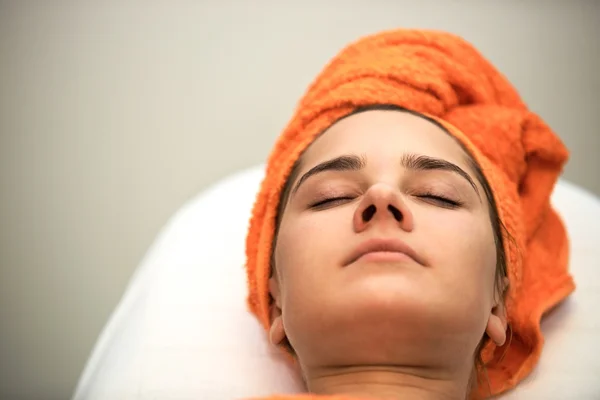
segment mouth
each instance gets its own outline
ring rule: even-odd
[[[356,247],[344,264],[347,266],[357,261],[384,262],[415,262],[423,266],[424,263],[416,252],[408,245],[404,242],[398,239],[375,238],[367,240]]]

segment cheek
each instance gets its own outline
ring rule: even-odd
[[[424,243],[431,264],[432,284],[430,293],[433,302],[451,318],[444,328],[449,331],[475,336],[470,338],[476,343],[485,328],[493,303],[494,283],[496,264],[496,253],[491,225],[487,219],[466,213],[447,213],[442,217],[429,221],[430,226],[424,227],[430,234],[424,237],[433,236]]]
[[[334,268],[340,257],[342,237],[349,234],[343,230],[344,218],[348,221],[348,217],[334,212],[308,213],[296,217],[291,221],[282,221],[275,251],[275,262],[282,279],[282,291],[294,296],[300,296],[308,291],[312,291],[316,285],[324,285],[327,281],[327,275],[334,272]]]
[[[459,212],[453,213],[448,212],[433,219],[423,221],[429,225],[423,228],[430,232],[426,245],[433,266],[439,268],[440,280],[451,291],[463,298],[468,296],[471,301],[479,301],[492,297],[496,265],[496,251],[492,228],[486,216]]]
[[[313,214],[315,215],[303,215],[288,222],[282,221],[274,256],[280,280],[283,319],[286,335],[297,354],[307,355],[311,346],[318,338],[311,336],[317,326],[321,326],[326,322],[322,313],[323,305],[330,303],[332,292],[331,287],[336,277],[337,267],[342,249],[340,243],[344,243],[341,237],[349,234],[340,225],[342,217],[331,213]]]

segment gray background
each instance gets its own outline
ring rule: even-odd
[[[155,2],[0,2],[0,385],[0,399],[63,399],[69,396],[93,344],[119,298],[131,274],[164,222],[182,203],[209,184],[238,169],[262,162],[307,84],[321,68],[342,46],[362,35],[393,27],[421,27],[451,30],[471,41],[514,82],[527,102],[558,132],[573,153],[565,177],[600,195],[599,125],[600,59],[600,1],[304,1],[239,1]]]

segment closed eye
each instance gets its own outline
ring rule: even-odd
[[[350,201],[354,199],[353,197],[346,196],[342,196],[340,197],[335,197],[324,199],[310,205],[310,208],[321,208],[330,207]]]
[[[448,198],[443,196],[432,194],[423,194],[416,196],[428,202],[445,208],[453,209],[462,206],[462,202]]]

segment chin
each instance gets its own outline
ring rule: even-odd
[[[417,367],[438,365],[450,363],[454,360],[461,360],[473,352],[479,340],[472,336],[453,335],[449,337],[445,332],[445,321],[429,321],[425,318],[405,314],[387,315],[375,311],[369,314],[358,315],[354,313],[353,318],[344,318],[337,320],[331,320],[327,326],[321,326],[318,332],[303,332],[302,342],[310,346],[298,349],[299,357],[306,358],[306,362],[313,365],[369,365],[373,366],[400,365]]]
[[[363,306],[376,309],[390,307],[394,308],[417,307],[431,302],[431,299],[435,294],[431,284],[426,281],[423,277],[413,276],[415,274],[408,274],[393,268],[385,268],[385,266],[378,266],[379,270],[371,271],[358,279],[347,279],[343,287],[339,289],[338,294],[340,296],[346,297],[346,301],[354,303],[358,307]]]
[[[389,296],[379,294],[374,300],[355,296],[354,302],[346,304],[342,307],[338,304],[323,304],[317,318],[312,319],[310,315],[305,315],[303,320],[296,320],[293,345],[306,365],[389,365],[424,366],[445,363],[464,358],[465,354],[471,354],[481,336],[473,335],[473,332],[447,333],[453,331],[462,331],[460,327],[453,326],[453,319],[447,317],[447,313],[429,309],[426,304],[408,301],[399,295]]]

